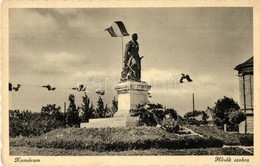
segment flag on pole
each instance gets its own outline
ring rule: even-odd
[[[129,35],[122,21],[116,21],[108,28],[104,30],[107,31],[108,31],[112,38],[113,37],[118,37],[129,36]]]

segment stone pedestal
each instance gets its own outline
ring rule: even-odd
[[[109,118],[91,119],[90,118],[89,123],[81,123],[81,127],[89,128],[94,127],[125,127],[129,126],[134,127],[139,125],[139,117],[131,117],[129,111],[134,107],[139,104],[146,104],[148,101],[148,91],[150,90],[151,86],[144,82],[126,81],[127,82],[122,82],[115,86],[115,90],[117,91],[118,95],[118,110],[114,116],[115,117]]]
[[[115,88],[118,94],[118,110],[116,114],[115,113],[115,117],[120,117],[125,119],[125,126],[129,126],[134,127],[139,125],[139,117],[131,117],[129,111],[137,105],[140,104],[144,104],[148,103],[148,91],[150,90],[151,86],[144,82],[126,81],[127,82],[122,82],[118,84]]]
[[[146,104],[148,101],[148,91],[150,90],[151,86],[144,82],[140,82],[126,81],[128,82],[123,82],[118,84],[115,88],[118,94],[118,112],[114,115],[118,117],[125,116],[129,115],[129,110],[139,104]]]

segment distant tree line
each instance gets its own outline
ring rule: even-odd
[[[89,122],[89,119],[96,118],[102,118],[113,117],[118,109],[118,101],[114,98],[112,101],[112,105],[110,109],[106,103],[105,105],[100,95],[98,99],[96,109],[87,94],[85,93],[82,97],[82,103],[79,107],[75,104],[75,95],[69,95],[69,104],[66,112],[61,112],[61,108],[55,104],[48,104],[47,106],[43,106],[40,113],[28,111],[29,110],[9,110],[9,134],[11,137],[22,136],[34,136],[43,134],[57,128],[72,127],[79,127],[81,122]],[[148,104],[144,105],[139,105],[130,110],[130,116],[139,116],[142,125],[151,126],[159,126],[168,131],[177,132],[179,128],[179,125],[207,125],[209,116],[205,111],[194,110],[185,114],[183,118],[177,114],[176,109],[163,107],[161,104]],[[224,96],[224,98],[217,100],[214,107],[211,110],[213,121],[217,127],[223,129],[224,125],[233,126],[237,125],[246,119],[245,113],[239,110],[240,108],[238,104],[231,98]]]
[[[69,104],[67,109],[65,113],[61,111],[61,107],[60,107],[55,104],[47,104],[47,106],[42,106],[41,112],[32,112],[28,110],[9,110],[9,137],[24,136],[34,136],[43,134],[57,128],[72,127],[79,127],[81,122],[88,122],[92,118],[105,118],[114,116],[115,112],[117,112],[118,107],[118,103],[115,97],[112,101],[112,106],[110,109],[107,104],[105,105],[100,95],[97,102],[97,106],[95,109],[93,104],[90,100],[86,93],[82,98],[82,102],[81,106],[76,106],[75,101],[75,96],[71,94],[69,97]]]

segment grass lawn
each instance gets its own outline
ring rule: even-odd
[[[102,156],[111,155],[124,156],[145,155],[167,155],[220,155],[252,155],[250,153],[239,148],[215,148],[187,149],[155,149],[137,150],[115,151],[108,151],[102,152],[87,150],[81,150],[71,149],[67,150],[65,149],[47,148],[43,148],[27,147],[21,146],[19,147],[10,147],[10,155],[17,156],[15,155],[24,156],[77,156]]]
[[[253,155],[248,152],[238,147],[228,147],[222,148],[224,142],[218,138],[214,138],[211,134],[202,136],[187,134],[178,134],[166,132],[167,131],[154,127],[137,127],[135,128],[92,128],[88,129],[84,128],[65,128],[57,129],[39,136],[33,137],[22,137],[10,138],[10,155],[40,155],[44,156],[67,155],[78,155],[76,156],[85,155],[122,155],[124,156],[129,155]]]
[[[188,134],[180,135],[172,133],[167,132],[159,128],[153,127],[138,127],[134,128],[88,128],[90,129],[82,128],[75,128],[57,129],[43,135],[34,137],[24,137],[10,138],[10,146],[16,147],[17,146],[22,146],[42,148],[49,148],[72,149],[84,150],[99,151],[99,152],[106,151],[122,151],[136,149],[142,150],[154,148],[157,149],[165,148],[166,149],[177,149],[198,148],[219,147],[223,147],[223,141],[216,139],[212,137],[201,137],[197,135],[192,135]]]
[[[226,145],[238,145],[253,146],[253,134],[232,133],[230,133],[224,132],[224,131],[212,126],[200,126],[190,125],[186,127],[202,135],[207,136],[211,136],[215,138],[221,139],[224,143]]]

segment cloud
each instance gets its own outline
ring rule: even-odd
[[[26,9],[28,10],[20,9],[10,9],[10,33],[11,37],[28,37],[32,38],[33,37],[38,37],[36,38],[42,37],[49,36],[59,29],[54,18],[49,16],[43,16],[37,12],[34,12],[34,10]]]

